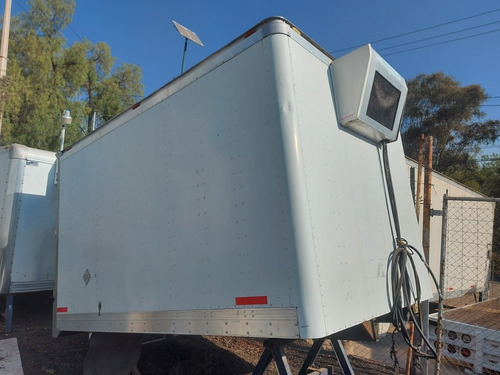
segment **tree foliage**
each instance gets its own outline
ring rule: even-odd
[[[458,169],[473,163],[482,145],[492,143],[500,136],[500,120],[484,120],[485,114],[481,110],[481,106],[488,98],[483,88],[478,84],[463,86],[452,77],[439,72],[429,75],[421,74],[408,82],[408,96],[402,128],[403,138],[406,154],[411,157],[416,158],[418,151],[418,141],[421,134],[434,137],[434,169],[444,173],[451,173]]]
[[[408,82],[408,98],[402,128],[402,135],[406,155],[416,159],[418,152],[418,143],[421,134],[434,137],[434,143],[433,168],[485,195],[495,197],[500,197],[500,160],[498,155],[478,161],[478,157],[481,146],[495,142],[500,135],[500,120],[484,120],[485,115],[481,110],[481,106],[489,98],[480,85],[463,86],[452,77],[439,73],[429,75],[421,74]],[[500,262],[500,204],[497,204],[495,217],[493,247],[496,257]]]
[[[98,122],[103,122],[130,106],[143,95],[142,73],[139,67],[129,64],[116,64],[109,46],[103,42],[93,43],[87,40],[76,42],[67,47],[63,32],[71,22],[75,6],[75,0],[28,0],[29,10],[12,18],[9,51],[9,62],[7,73],[10,84],[7,90],[7,98],[3,114],[2,144],[21,143],[31,147],[49,150],[58,150],[61,125],[60,117],[65,109],[70,109],[74,124],[67,127],[66,139],[69,144],[92,130],[93,113],[97,114]]]

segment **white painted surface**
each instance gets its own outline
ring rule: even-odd
[[[52,290],[54,286],[55,275],[57,206],[57,188],[54,183],[55,177],[55,153],[31,148],[17,144],[0,149],[0,222],[0,293],[14,293]]]
[[[24,375],[17,340],[17,338],[11,338],[7,339],[0,340],[0,375]]]
[[[394,247],[394,228],[383,170],[381,146],[337,124],[329,67],[331,59],[280,20],[279,27],[272,32],[257,31],[252,37],[232,44],[143,101],[139,107],[127,111],[76,144],[61,156],[57,306],[58,326],[113,332],[154,332],[183,334],[205,334],[240,325],[240,335],[307,338],[322,337],[389,312],[387,267]],[[411,198],[401,141],[389,144],[389,156],[403,237],[420,249],[418,229]],[[265,302],[238,305],[238,297],[265,296]],[[424,268],[417,260],[425,297],[431,293]]]

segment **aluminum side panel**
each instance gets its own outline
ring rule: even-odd
[[[201,310],[183,311],[162,311],[119,313],[61,314],[58,318],[58,327],[62,330],[72,330],[92,332],[120,332],[174,334],[203,335],[267,337],[292,338],[299,338],[297,322],[296,308],[257,308],[252,309]]]
[[[57,193],[54,184],[55,154],[45,151],[32,149],[22,145],[15,144],[2,150],[0,157],[0,172],[5,179],[2,203],[2,214],[0,223],[1,239],[1,257],[0,261],[1,281],[0,293],[18,293],[53,289],[55,277],[55,261],[56,241],[55,232],[57,219],[56,218]]]
[[[381,146],[348,131],[337,123],[328,61],[315,58],[308,48],[290,41],[289,57],[293,79],[293,87],[287,87],[295,95],[295,126],[293,138],[295,152],[298,158],[296,180],[290,184],[292,190],[299,185],[302,189],[297,195],[308,208],[302,207],[300,215],[303,221],[299,226],[309,237],[297,251],[303,251],[311,264],[303,270],[312,274],[299,278],[302,282],[309,280],[307,299],[303,300],[303,306],[311,306],[324,317],[324,333],[314,331],[309,327],[307,337],[325,336],[390,312],[390,298],[388,294],[388,266],[394,247],[395,233],[383,168]],[[421,241],[410,192],[401,141],[389,145],[389,157],[403,237],[421,251]],[[415,255],[423,288],[424,299],[430,297],[429,277],[424,266]],[[314,329],[319,331],[320,325],[316,322]]]
[[[278,104],[271,72],[272,58],[266,42],[258,42],[219,67],[92,143],[76,147],[61,159],[59,229],[58,286],[57,291],[58,307],[67,308],[68,314],[97,312],[99,304],[104,312],[121,312],[175,310],[186,311],[237,308],[236,297],[267,296],[266,308],[295,308],[298,304],[295,256]]]
[[[1,169],[2,183],[1,200],[2,208],[0,220],[0,293],[4,294],[10,292],[12,270],[16,236],[16,231],[18,219],[22,184],[24,173],[24,163],[19,160],[10,160],[8,149],[4,149],[1,153],[0,167]]]
[[[11,283],[9,292],[14,294],[19,293],[24,293],[42,291],[46,291],[53,290],[55,285],[54,277],[44,281],[42,277],[41,277],[33,280],[24,282],[12,281]],[[51,266],[54,267],[56,266]]]
[[[29,159],[21,161],[25,164],[20,206],[20,212],[18,222],[12,274],[12,290],[23,291],[29,291],[29,284],[32,283],[33,290],[49,290],[53,289],[55,277],[56,254],[57,192],[55,182],[55,155],[52,153],[52,161],[42,158],[42,161],[37,160],[36,155],[29,155]]]
[[[309,204],[307,197],[307,177],[304,173],[302,148],[300,144],[301,139],[300,128],[296,104],[296,90],[294,78],[292,72],[292,63],[290,53],[291,45],[296,45],[287,35],[274,35],[266,40],[273,55],[272,76],[276,91],[285,152],[287,184],[289,191],[294,241],[296,245],[294,256],[297,267],[297,279],[298,283],[294,286],[297,290],[300,300],[298,313],[299,317],[301,337],[325,337],[325,329],[324,324],[325,318],[321,299],[319,279],[316,270],[317,266],[314,251],[314,240],[310,221]]]
[[[8,149],[2,147],[0,150],[0,207],[0,283],[0,293],[5,293],[9,290],[10,284],[10,272],[12,263],[12,259],[9,255],[8,242],[10,227],[11,207],[9,207],[8,193],[9,183],[10,161]]]

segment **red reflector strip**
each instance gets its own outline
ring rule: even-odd
[[[133,110],[139,107],[141,104],[142,103],[139,102],[135,103],[133,106],[132,104],[132,108]]]
[[[252,296],[248,297],[237,297],[235,298],[236,304],[237,306],[244,305],[259,305],[268,304],[268,301],[267,296]]]
[[[57,313],[66,313],[68,312],[68,308],[66,307],[58,307],[57,309]]]

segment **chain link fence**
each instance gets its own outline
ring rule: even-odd
[[[500,372],[500,285],[494,281],[492,257],[499,249],[494,249],[494,222],[496,206],[500,199],[480,198],[454,198],[445,196],[443,206],[443,240],[442,244],[440,286],[443,299],[440,304],[438,313],[430,316],[431,327],[430,334],[439,354],[436,374],[459,373],[472,373],[479,374]]]
[[[343,341],[344,347],[352,361],[362,360],[368,363],[384,363],[385,373],[408,374],[500,374],[500,250],[494,241],[494,219],[496,210],[498,216],[500,199],[480,198],[456,198],[444,196],[442,216],[443,224],[440,274],[435,276],[440,282],[440,290],[443,300],[430,303],[429,334],[430,341],[439,354],[438,360],[412,361],[414,354],[406,345],[400,334],[393,335],[393,327],[386,323],[376,323],[377,340],[367,341]]]

